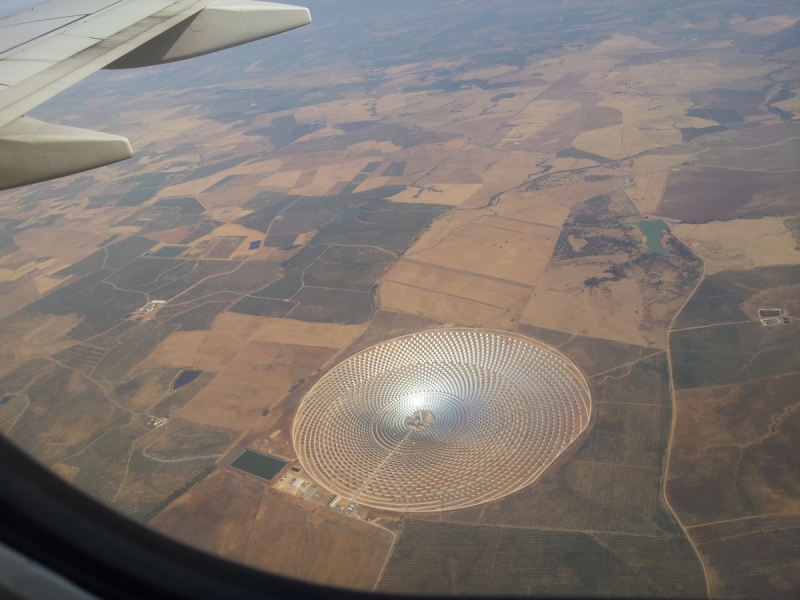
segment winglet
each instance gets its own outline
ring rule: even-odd
[[[8,189],[81,172],[130,158],[134,154],[127,138],[95,131],[46,123],[27,117],[22,117],[0,128],[0,190]]]
[[[109,69],[135,68],[178,61],[210,53],[272,36],[304,26],[311,22],[311,15],[307,8],[268,2],[249,0],[220,0],[192,17],[175,26],[105,67]]]

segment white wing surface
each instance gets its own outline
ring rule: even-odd
[[[24,116],[26,112],[98,70],[104,68],[132,68],[182,60],[275,35],[310,23],[310,12],[304,8],[253,0],[52,0],[0,20],[0,190],[80,172],[129,158],[133,152],[127,139],[109,134],[49,124]]]

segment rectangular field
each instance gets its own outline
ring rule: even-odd
[[[206,258],[213,259],[228,259],[231,255],[246,238],[243,236],[225,236],[212,248],[206,256]]]
[[[765,216],[786,214],[796,206],[796,191],[800,186],[800,172],[772,173],[713,167],[696,167],[688,166],[673,170],[669,175],[663,197],[657,211],[659,215],[694,223],[701,223],[713,220],[736,218],[754,218]]]

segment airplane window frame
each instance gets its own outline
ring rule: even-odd
[[[86,591],[103,599],[126,600],[145,598],[161,598],[179,600],[219,600],[225,598],[248,600],[318,598],[332,600],[403,597],[320,586],[271,574],[222,559],[182,544],[133,521],[95,500],[49,471],[0,434],[0,542],[61,576]]]

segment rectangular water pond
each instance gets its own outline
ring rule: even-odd
[[[669,230],[667,225],[662,219],[657,219],[631,223],[639,229],[646,238],[647,253],[663,253],[665,249],[661,246],[661,242],[663,235],[663,230]]]
[[[245,449],[235,460],[230,463],[231,467],[251,474],[269,481],[280,472],[287,462],[278,458],[249,449]]]
[[[178,256],[184,252],[188,247],[186,246],[164,246],[151,255],[154,257],[163,258],[174,258]]]

